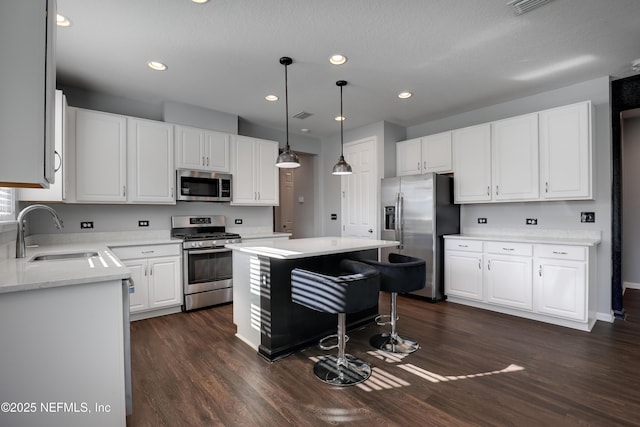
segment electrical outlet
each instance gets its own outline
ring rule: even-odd
[[[526,218],[526,225],[537,225],[538,223],[538,222],[537,218]]]
[[[584,223],[594,223],[595,221],[595,212],[581,212],[581,222]]]
[[[148,227],[149,225],[149,220],[139,220],[138,222],[138,226],[141,227]]]
[[[487,224],[487,218],[482,218],[481,217],[477,218],[478,225],[479,224]]]
[[[81,224],[81,229],[92,229],[94,228],[94,224],[93,221],[82,221]]]
[[[337,220],[337,214],[333,213],[330,215],[330,219],[333,220]]]
[[[243,224],[243,220],[241,219],[235,219],[235,224],[238,225]]]

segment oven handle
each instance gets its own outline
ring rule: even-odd
[[[206,250],[200,249],[195,249],[187,250],[185,251],[189,254],[203,254],[214,253],[231,252],[231,249],[227,248],[222,248],[218,249],[204,249]]]

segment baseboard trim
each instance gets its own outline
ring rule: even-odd
[[[623,282],[623,295],[627,288],[632,289],[640,289],[640,283],[628,282]]]

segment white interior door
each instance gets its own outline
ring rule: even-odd
[[[379,180],[377,168],[376,137],[372,137],[345,144],[344,149],[345,160],[350,164],[353,170],[353,174],[342,177],[341,185],[342,195],[341,207],[342,213],[342,236],[361,237],[375,239],[378,235],[378,203],[377,199]]]

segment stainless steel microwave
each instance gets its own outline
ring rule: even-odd
[[[213,172],[186,170],[177,170],[177,201],[184,201],[228,202],[231,202],[232,175],[228,174]]]

